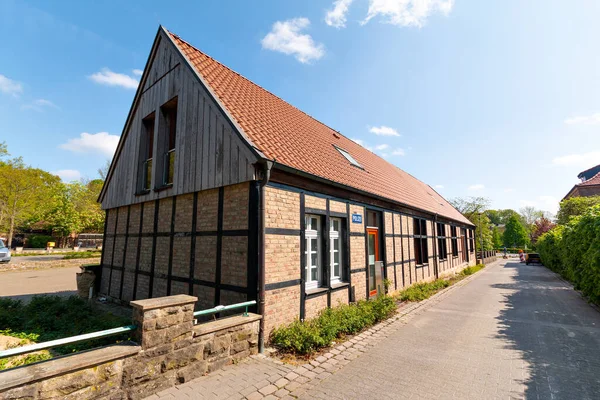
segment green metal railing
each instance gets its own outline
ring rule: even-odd
[[[136,328],[135,324],[101,331],[99,331],[70,337],[19,347],[2,351],[0,351],[0,359],[4,358],[57,347],[65,345],[93,339],[97,339],[117,335],[122,333],[134,331]]]
[[[229,305],[227,306],[219,305],[213,308],[198,311],[193,313],[194,317],[196,317],[205,315],[209,315],[225,311],[242,308],[245,308],[245,313],[244,311],[243,316],[248,316],[248,307],[258,304],[255,300],[245,302]]]

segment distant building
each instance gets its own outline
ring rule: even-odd
[[[563,200],[574,197],[586,197],[600,195],[600,164],[599,164],[578,174],[578,178],[581,179],[581,183],[575,185],[566,195]]]

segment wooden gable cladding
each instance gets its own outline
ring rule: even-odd
[[[159,30],[158,36],[137,94],[111,168],[112,169],[100,199],[103,209],[107,209],[248,181],[255,179],[256,156],[212,97],[164,32]],[[177,96],[177,122],[175,166],[172,187],[161,188],[162,172],[156,158],[164,156],[158,139],[161,107]],[[153,184],[150,191],[142,192],[141,185],[143,174],[140,151],[144,129],[142,120],[152,113],[156,114],[154,132]]]

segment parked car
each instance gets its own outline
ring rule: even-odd
[[[5,246],[4,242],[0,239],[0,263],[6,263],[10,262],[11,258],[11,253],[9,248]]]
[[[528,253],[526,257],[526,265],[528,265],[532,263],[542,264],[540,256],[538,253]]]

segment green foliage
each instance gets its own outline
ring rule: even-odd
[[[600,303],[600,204],[588,209],[583,215],[572,217],[566,225],[557,227],[542,235],[538,240],[538,249],[544,265],[560,274],[573,283],[576,289],[580,290],[595,303]]]
[[[485,265],[483,264],[478,264],[474,266],[470,266],[462,270],[459,275],[466,276],[472,275],[473,274],[479,271],[485,267]]]
[[[497,248],[501,247],[503,243],[502,236],[497,226],[492,229],[492,240],[493,248]]]
[[[451,282],[447,280],[443,279],[439,279],[432,282],[422,283],[418,283],[402,291],[398,296],[401,301],[408,301],[412,302],[421,301],[427,299],[440,290],[450,286]]]
[[[509,219],[506,225],[506,228],[503,237],[504,245],[507,246],[523,246],[523,247],[529,244],[529,237],[527,231],[521,222],[517,217],[513,215]]]
[[[600,205],[600,196],[591,196],[589,197],[575,197],[564,200],[562,200],[560,204],[560,208],[557,214],[557,223],[561,225],[565,225],[569,222],[571,218],[577,216],[582,215],[588,210],[592,207],[596,205]]]
[[[6,358],[0,359],[0,371],[10,368],[13,368],[37,362],[46,360],[51,358],[50,352],[46,351],[32,353],[21,356],[10,357]]]
[[[353,304],[340,306],[323,310],[317,318],[301,322],[297,320],[290,324],[276,329],[271,333],[271,342],[283,351],[301,354],[310,354],[323,347],[329,346],[334,339],[350,334],[355,334],[368,327],[393,315],[396,309],[395,301],[390,296],[381,296],[373,300],[363,300]]]
[[[101,256],[101,252],[97,251],[84,251],[80,252],[70,252],[65,254],[64,259],[79,259],[92,258],[99,257]]]
[[[498,210],[488,210],[485,212],[492,224],[496,225],[504,225],[507,223],[511,216],[515,216],[520,217],[518,213],[511,209],[502,209]]]
[[[54,242],[55,240],[53,237],[45,235],[33,235],[28,238],[26,243],[28,248],[46,248],[48,242]]]
[[[29,303],[23,303],[23,301],[0,298],[0,326],[7,335],[31,340],[37,342],[43,342],[126,325],[130,323],[128,319],[101,312],[92,308],[86,301],[74,296],[63,298],[56,296],[34,296]],[[52,351],[58,354],[67,354],[73,352],[101,346],[127,339],[128,333],[123,335],[77,343],[56,348]]]

